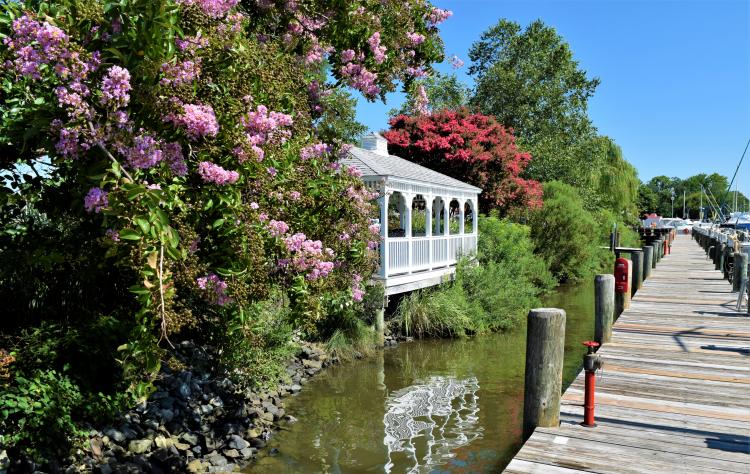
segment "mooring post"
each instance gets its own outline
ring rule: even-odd
[[[385,326],[384,322],[385,304],[383,306],[375,311],[375,327],[378,347],[384,347],[385,343]]]
[[[653,247],[648,245],[642,247],[643,253],[643,281],[647,280],[651,274],[651,270],[653,267]]]
[[[729,266],[728,264],[730,256],[733,254],[733,249],[729,246],[727,245],[724,250],[724,255],[723,278],[728,280],[729,278]]]
[[[608,274],[595,275],[595,341],[601,344],[611,341],[612,326],[614,318],[615,296],[615,279],[614,275]]]
[[[720,243],[716,252],[716,257],[714,261],[715,265],[715,270],[721,270],[723,266],[724,256],[726,245],[725,243]]]
[[[642,250],[634,250],[631,252],[632,270],[632,275],[631,296],[634,296],[638,290],[642,287],[643,277],[643,254]]]
[[[555,427],[559,426],[560,404],[562,392],[562,377],[564,354],[565,330],[566,314],[564,310],[553,308],[537,308],[530,311],[528,315],[525,375],[524,408],[523,434],[525,440],[532,434],[536,427]]]
[[[652,253],[652,269],[656,268],[656,264],[658,260],[658,244],[656,241],[651,243],[651,246],[653,250]]]
[[[734,255],[734,263],[732,289],[733,292],[738,292],[742,287],[742,282],[747,280],[747,275],[748,255],[742,252],[735,252]]]

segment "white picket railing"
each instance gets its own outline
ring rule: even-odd
[[[388,249],[387,266],[382,274],[389,276],[405,274],[454,265],[462,255],[475,253],[477,246],[477,237],[474,233],[461,235],[418,237],[407,238],[403,237],[396,238],[392,237],[385,240]]]

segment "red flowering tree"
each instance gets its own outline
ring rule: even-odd
[[[514,209],[524,207],[539,208],[542,203],[542,188],[537,181],[524,179],[520,175],[532,159],[530,154],[519,151],[512,131],[506,129],[492,117],[480,114],[470,113],[466,108],[454,111],[448,110],[416,116],[398,115],[389,121],[391,129],[383,134],[389,144],[389,152],[426,167],[479,187],[483,189],[480,198],[480,211],[485,212],[497,208],[504,214]]]

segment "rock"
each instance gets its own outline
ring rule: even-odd
[[[206,457],[206,460],[214,466],[225,466],[229,463],[226,459],[226,458],[214,451]]]
[[[180,437],[180,439],[192,446],[198,445],[199,443],[199,436],[193,433],[183,433]]]
[[[9,467],[11,462],[8,455],[7,454],[6,450],[2,449],[4,450],[0,450],[0,471],[5,471]]]
[[[240,451],[241,456],[246,459],[250,458],[254,456],[256,451],[254,448],[249,447]]]
[[[131,441],[128,445],[128,451],[135,454],[142,454],[147,452],[152,448],[153,441],[149,439],[141,439],[139,440],[135,440]]]
[[[179,387],[178,388],[178,394],[182,399],[186,400],[190,397],[191,393],[191,391],[190,387],[188,383],[181,383]]]
[[[125,441],[126,439],[125,435],[121,431],[114,429],[108,429],[105,433],[110,439],[116,443],[121,443]]]
[[[322,367],[322,362],[317,360],[305,359],[303,362],[304,367],[310,369],[315,369],[320,370]]]
[[[293,424],[297,422],[298,421],[295,417],[291,415],[287,415],[285,418],[285,421],[290,424]]]
[[[108,464],[102,464],[98,466],[97,467],[94,472],[100,474],[112,474],[113,472],[112,467]]]
[[[101,458],[103,450],[103,446],[104,444],[102,438],[92,438],[89,442],[90,447],[92,453],[95,458]]]
[[[272,448],[269,452],[270,455],[273,456],[277,455],[279,452],[280,451],[276,448]]]
[[[228,449],[223,452],[224,455],[229,458],[235,459],[240,457],[240,454],[238,450],[234,449]]]
[[[250,441],[251,446],[258,449],[262,448],[266,446],[266,442],[262,439],[258,437],[254,438],[251,438]]]
[[[302,389],[301,385],[297,384],[293,384],[290,388],[292,393],[296,393],[302,390]]]
[[[154,438],[154,442],[157,448],[162,449],[166,449],[172,446],[173,444],[172,440],[163,436],[159,435]]]
[[[246,440],[239,436],[235,435],[230,435],[227,440],[227,446],[232,449],[241,450],[246,448],[250,446],[250,445]]]
[[[163,419],[165,423],[169,423],[173,420],[175,415],[173,410],[169,409],[164,409],[160,411],[161,418]]]
[[[205,472],[207,467],[201,460],[196,459],[188,463],[186,468],[188,473],[196,474]]]
[[[246,438],[252,439],[253,438],[259,438],[261,435],[261,431],[256,428],[253,428],[246,430],[245,434]]]
[[[177,449],[181,451],[186,451],[190,450],[191,446],[190,445],[186,443],[174,442],[173,446]]]
[[[273,422],[274,420],[274,414],[269,412],[265,412],[261,414],[260,418],[268,422]]]

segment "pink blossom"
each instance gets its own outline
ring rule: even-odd
[[[375,234],[373,235],[378,235],[380,232],[381,225],[379,223],[376,223],[369,225],[368,229],[370,233]]]
[[[437,25],[443,22],[453,15],[453,12],[449,10],[446,10],[435,7],[433,7],[430,12],[426,15],[425,19],[430,23],[434,25]]]
[[[293,123],[292,117],[287,114],[271,111],[264,105],[258,105],[255,111],[249,111],[246,115],[241,118],[241,123],[247,133],[248,139],[252,145],[259,146],[268,143],[284,143],[291,136],[291,132],[285,128],[290,127]]]
[[[180,144],[175,142],[164,145],[162,151],[164,160],[168,165],[171,171],[177,176],[186,176],[188,169],[182,152],[182,148]]]
[[[230,10],[237,5],[238,0],[177,0],[177,4],[188,5],[195,5],[201,9],[208,17],[216,19],[217,18],[223,18],[227,13]]]
[[[127,106],[130,98],[129,93],[131,89],[130,80],[130,74],[128,70],[118,66],[112,66],[108,71],[102,82],[101,91],[101,105],[117,108],[121,108]]]
[[[96,187],[92,187],[88,192],[84,200],[84,206],[87,212],[92,213],[98,213],[108,206],[108,193],[100,188]]]
[[[213,108],[209,105],[187,104],[183,106],[183,113],[173,119],[175,124],[184,128],[186,133],[191,140],[197,140],[204,137],[214,137],[218,134],[219,126]]]
[[[455,69],[458,69],[464,66],[464,61],[459,58],[458,56],[454,55],[450,58],[450,62],[451,66]]]
[[[377,241],[368,241],[367,246],[367,247],[369,250],[373,250],[377,249],[379,244],[378,243]]]
[[[366,69],[364,66],[349,62],[340,69],[340,73],[346,81],[348,85],[358,90],[368,97],[374,97],[380,92],[380,88],[376,83],[378,77],[376,74]]]
[[[266,170],[269,175],[273,177],[275,177],[277,174],[277,170],[273,167],[268,167]]]
[[[346,169],[347,174],[348,174],[353,177],[360,177],[363,175],[362,171],[357,168],[353,166],[347,166]]]
[[[125,149],[123,151],[129,165],[134,168],[139,169],[147,169],[153,167],[163,159],[163,153],[160,147],[160,143],[151,136],[142,133],[135,137],[133,146]]]
[[[300,192],[296,191],[291,191],[289,194],[290,198],[294,201],[298,201],[301,197],[301,196]]]
[[[250,208],[254,210],[260,209],[259,208],[259,206],[257,202],[251,202],[250,204]]]
[[[198,172],[204,182],[213,183],[220,185],[231,184],[235,183],[239,179],[239,174],[235,171],[228,171],[218,165],[204,160],[203,162],[199,163]]]
[[[225,294],[228,286],[222,279],[215,274],[211,273],[203,277],[196,278],[196,284],[201,290],[205,290],[207,300],[213,304],[221,306],[232,302],[233,300]]]
[[[429,113],[429,109],[428,107],[429,103],[429,99],[425,90],[424,85],[420,84],[417,89],[417,95],[415,99],[414,104],[415,111],[419,114],[423,115]]]
[[[259,214],[258,219],[262,222],[264,222],[268,220],[269,218],[268,214],[264,213],[260,213],[262,214]]]
[[[382,64],[385,60],[385,55],[387,48],[381,45],[381,39],[380,32],[374,32],[368,40],[368,44],[372,53],[373,53],[376,64]]]
[[[289,225],[282,221],[271,220],[267,225],[267,228],[272,236],[279,237],[287,233],[289,229]]]
[[[424,42],[425,40],[425,36],[421,34],[413,32],[407,32],[406,36],[413,46],[417,46]]]
[[[110,228],[106,230],[105,235],[113,241],[115,242],[119,242],[120,241],[120,237],[118,232]]]
[[[323,156],[331,151],[330,145],[323,143],[317,143],[302,148],[300,152],[300,157],[303,161],[308,160],[314,158],[319,158]]]
[[[159,83],[165,87],[169,85],[178,86],[192,83],[200,74],[200,61],[196,60],[196,61],[187,60],[178,62],[176,64],[166,63],[162,63],[161,70],[163,76]]]
[[[355,52],[351,49],[347,49],[343,51],[340,53],[341,62],[345,63],[350,62],[354,59],[355,55]]]

